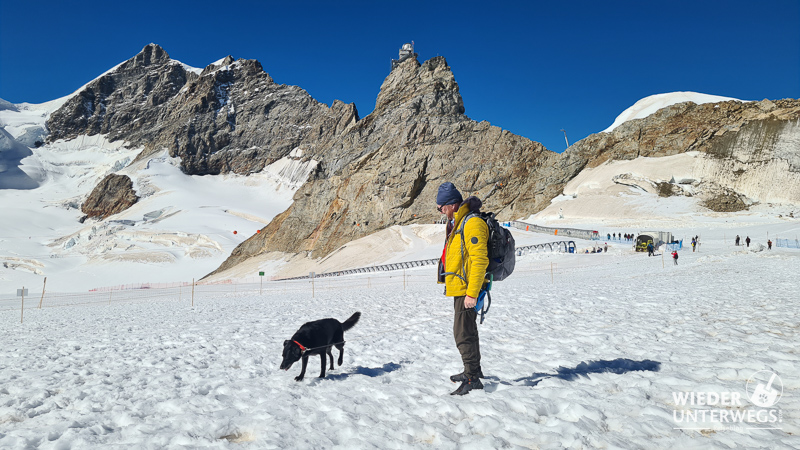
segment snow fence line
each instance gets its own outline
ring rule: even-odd
[[[776,247],[792,248],[799,249],[800,249],[800,240],[798,239],[793,240],[791,239],[776,239]]]
[[[314,278],[333,277],[355,274],[381,272],[407,269],[438,264],[439,258],[428,259],[381,265],[314,274]],[[518,257],[525,254],[547,250],[553,252],[576,253],[576,245],[574,241],[559,241],[547,243],[516,247],[515,249]],[[504,222],[500,225],[507,227],[512,227],[529,231],[531,227],[538,227],[521,222],[511,221],[513,222]],[[276,279],[273,281],[281,281],[307,279],[313,278],[310,274],[304,276]],[[594,233],[598,233],[595,231],[568,229],[573,232]],[[562,229],[558,229],[560,233]]]
[[[589,240],[600,240],[599,231],[568,228],[545,227],[518,221],[512,221],[503,223],[504,226],[511,227],[527,231],[534,231],[561,236],[564,236]]]

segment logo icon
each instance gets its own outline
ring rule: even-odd
[[[782,380],[775,373],[768,371],[759,371],[749,378],[747,382],[746,389],[747,395],[751,402],[757,406],[764,408],[770,407],[776,404],[782,395],[783,389]],[[769,380],[765,382],[760,380]]]

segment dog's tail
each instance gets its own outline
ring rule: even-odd
[[[361,314],[360,312],[355,312],[352,316],[342,323],[342,327],[343,331],[347,331],[351,328],[359,321]]]

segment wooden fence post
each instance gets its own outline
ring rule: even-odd
[[[40,299],[39,309],[43,308],[42,307],[43,298],[45,294],[46,283],[47,277],[45,277],[44,280],[43,286],[42,295]]]
[[[24,297],[25,289],[23,285],[22,289],[22,293],[21,298],[22,299],[21,306],[21,323],[23,323],[24,315]]]
[[[195,281],[193,277],[192,286],[191,304],[192,308],[194,305],[194,299]]]

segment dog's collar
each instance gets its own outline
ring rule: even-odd
[[[305,352],[307,349],[301,344],[298,341],[294,340],[293,342],[297,344],[301,350],[301,352]]]

